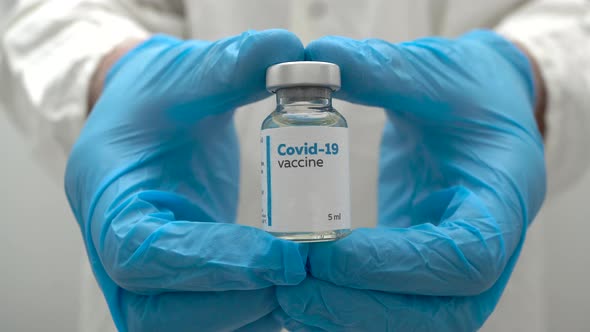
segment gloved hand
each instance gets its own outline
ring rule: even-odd
[[[215,42],[183,41],[164,36],[156,36],[144,42],[124,56],[109,72],[103,93],[94,108],[72,152],[67,166],[65,187],[70,204],[82,231],[90,261],[118,329],[124,331],[222,331],[239,329],[280,329],[272,313],[277,307],[274,285],[295,285],[305,278],[306,247],[276,238],[259,229],[234,224],[238,200],[239,172],[239,153],[232,112],[235,108],[268,96],[265,87],[265,71],[270,64],[303,59],[303,46],[293,34],[278,30],[251,32]]]
[[[327,37],[311,43],[306,50],[306,59],[336,63],[341,67],[343,87],[338,97],[351,102],[386,108],[388,118],[381,149],[379,189],[379,223],[376,229],[358,229],[342,240],[310,246],[309,259],[311,277],[298,286],[277,288],[277,295],[281,306],[294,320],[329,331],[469,331],[478,329],[494,309],[514,267],[528,226],[541,206],[545,192],[545,171],[542,139],[537,129],[532,109],[535,99],[531,66],[523,54],[510,43],[492,32],[476,31],[455,40],[428,38],[400,44],[392,44],[379,40],[355,41],[347,38]]]

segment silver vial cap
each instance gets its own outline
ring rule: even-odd
[[[266,72],[266,86],[267,90],[274,93],[281,88],[306,86],[323,87],[327,87],[335,91],[341,88],[341,84],[340,69],[338,65],[326,62],[308,61],[298,61],[296,62],[287,62],[274,65],[269,67]]]

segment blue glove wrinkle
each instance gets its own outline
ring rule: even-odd
[[[282,331],[283,324],[275,318],[274,311],[267,315],[261,318],[260,319],[249,324],[241,327],[240,327],[234,331],[239,332],[253,332],[266,331],[270,332],[274,331],[278,332]],[[280,307],[276,310],[281,310]]]
[[[289,331],[296,332],[323,332],[324,330],[317,327],[302,324],[302,323],[297,321],[290,316],[285,313],[280,306],[274,311],[273,311],[272,315],[276,321],[280,322],[281,326],[285,329]]]
[[[128,292],[122,294],[121,301],[123,319],[129,331],[152,331],[156,332],[165,331],[209,331],[213,332],[224,331],[235,331],[243,326],[254,325],[257,321],[262,320],[261,324],[270,327],[266,317],[278,307],[274,287],[252,291],[203,292],[197,293],[184,292],[166,293],[156,296],[143,296]]]
[[[502,248],[498,249],[490,248],[489,242],[501,247],[503,240],[498,234],[483,235],[479,229],[467,223],[456,222],[452,224],[448,222],[442,227],[425,224],[406,229],[359,229],[345,241],[337,246],[313,246],[310,253],[311,273],[314,277],[332,282],[337,285],[361,289],[369,289],[400,293],[406,293],[430,295],[476,295],[488,289],[497,279],[505,265],[505,254]],[[359,257],[359,251],[365,254]],[[457,237],[462,238],[459,243]],[[472,231],[466,230],[469,226]]]
[[[329,331],[475,331],[480,327],[485,319],[493,310],[494,306],[489,304],[495,304],[499,298],[492,296],[498,292],[496,288],[476,297],[435,297],[411,295],[401,295],[376,291],[359,290],[348,288],[342,288],[327,282],[312,278],[309,278],[297,287],[277,287],[277,295],[279,304],[284,311],[293,318]]]
[[[306,274],[304,266],[307,254],[297,244],[279,240],[268,234],[251,227],[211,222],[172,221],[168,218],[163,219],[155,217],[161,211],[150,202],[140,199],[145,194],[140,194],[115,216],[111,223],[107,222],[103,225],[104,238],[99,241],[98,249],[104,265],[109,275],[120,287],[140,294],[156,294],[163,291],[174,290],[198,291],[256,289],[273,285],[296,284],[305,278]],[[243,247],[242,243],[251,243],[246,251]],[[224,251],[214,249],[221,245]]]
[[[337,285],[362,289],[370,289],[401,293],[412,293],[428,295],[474,295],[479,294],[491,287],[503,270],[507,260],[504,235],[493,218],[489,214],[476,196],[464,188],[458,187],[446,191],[433,193],[423,202],[417,205],[417,210],[423,212],[415,216],[422,220],[431,220],[433,223],[421,223],[409,228],[396,228],[358,229],[352,235],[333,244],[329,243],[312,245],[309,259],[311,267],[310,273],[317,278],[329,281]]]

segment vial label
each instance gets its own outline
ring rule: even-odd
[[[261,171],[262,177],[262,224],[266,231],[278,233],[319,232],[350,228],[350,197],[348,128],[336,127],[302,126],[300,127],[283,127],[262,130],[260,142],[262,149]]]

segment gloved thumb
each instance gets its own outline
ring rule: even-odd
[[[534,100],[529,65],[525,57],[509,42],[495,33],[487,31],[474,31],[454,40],[439,38],[425,38],[403,43],[392,43],[377,39],[358,40],[334,36],[325,37],[312,42],[305,49],[305,60],[333,62],[341,67],[342,89],[334,96],[351,102],[373,106],[395,111],[410,111],[414,114],[435,121],[452,109],[449,105],[454,103],[469,103],[469,98],[485,100],[490,97],[481,93],[486,89],[476,89],[478,84],[471,84],[479,77],[490,77],[496,72],[503,72],[503,80],[522,83],[511,88],[525,91],[530,103]],[[469,91],[465,91],[466,87],[475,87]],[[478,61],[466,61],[469,59],[478,59]]]
[[[387,108],[403,99],[410,99],[415,92],[418,81],[411,73],[415,71],[414,64],[405,59],[401,46],[376,39],[358,40],[335,36],[329,36],[311,42],[305,49],[305,60],[331,62],[340,66],[342,79],[342,89],[336,93],[337,97],[351,102],[373,106]],[[397,100],[394,104],[391,100]]]
[[[262,32],[248,31],[238,35],[213,42],[193,40],[185,41],[164,35],[157,35],[138,45],[119,60],[108,73],[105,82],[105,93],[114,92],[119,96],[132,95],[141,105],[143,116],[146,109],[151,107],[166,111],[167,115],[177,119],[190,121],[212,114],[220,113],[263,98],[268,95],[265,88],[265,74],[267,67],[280,62],[303,60],[303,47],[296,35],[284,30],[267,30]]]

